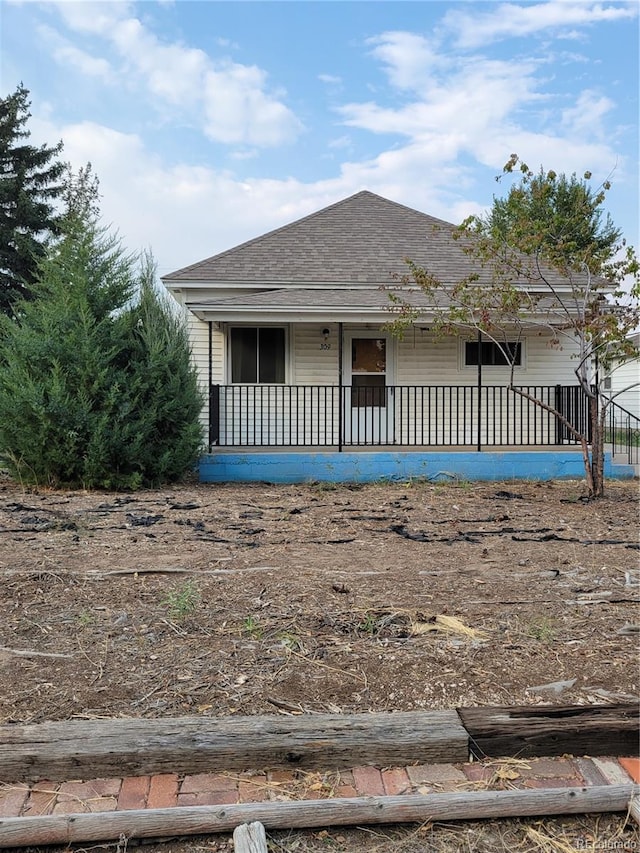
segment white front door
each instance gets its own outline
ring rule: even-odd
[[[345,392],[345,442],[355,444],[385,444],[393,442],[393,400],[389,389],[391,373],[391,348],[389,336],[376,332],[352,332],[345,336],[345,385],[350,386]]]

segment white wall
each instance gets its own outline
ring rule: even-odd
[[[640,385],[626,391],[622,390],[636,383],[640,382],[640,359],[634,359],[625,363],[611,372],[611,393],[612,395],[619,391],[623,392],[616,396],[614,402],[621,406],[635,416],[640,418]]]

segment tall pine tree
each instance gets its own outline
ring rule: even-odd
[[[117,489],[133,489],[178,479],[192,469],[201,448],[202,430],[199,419],[203,401],[191,359],[184,320],[154,288],[154,264],[148,256],[139,261],[125,253],[117,238],[99,225],[96,210],[97,185],[88,168],[68,181],[67,215],[61,221],[62,235],[39,264],[32,298],[17,301],[15,318],[0,315],[0,456],[13,476],[25,484]]]
[[[59,232],[59,218],[55,203],[63,195],[65,164],[58,159],[62,149],[62,141],[52,147],[44,145],[39,147],[28,144],[30,133],[26,126],[31,114],[28,90],[21,83],[15,92],[0,100],[0,312],[11,315],[15,300],[29,296],[37,274],[38,263],[44,256],[47,240]]]

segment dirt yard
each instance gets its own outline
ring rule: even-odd
[[[637,482],[610,482],[605,500],[586,502],[580,482],[460,484],[395,483],[360,486],[189,485],[130,494],[27,491],[5,479],[0,482],[0,675],[0,724],[98,717],[384,711],[469,706],[481,704],[590,703],[635,699],[639,692],[638,650],[640,585]],[[324,839],[318,846],[280,849],[328,849]],[[187,849],[216,850],[205,843]]]

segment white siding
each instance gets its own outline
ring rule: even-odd
[[[403,340],[397,342],[396,383],[402,385],[475,385],[477,381],[477,367],[464,367],[463,350],[463,339],[449,336],[437,338],[431,333],[416,328],[408,330]],[[525,338],[523,344],[523,365],[515,369],[514,379],[516,385],[535,385],[576,384],[576,378],[573,371],[576,362],[570,358],[572,351],[566,348],[559,350],[550,346],[550,336],[529,335]],[[482,373],[483,385],[504,385],[509,379],[508,368],[484,366]]]
[[[292,325],[290,337],[291,343],[291,384],[310,385],[338,385],[339,338],[337,324],[325,324],[319,323],[314,325],[306,324]],[[329,329],[329,337],[325,340],[322,332],[325,328]]]
[[[640,382],[640,359],[634,359],[621,365],[611,372],[611,395],[621,392],[613,401],[625,409],[633,415],[640,418],[640,385],[630,389],[630,386]],[[624,391],[627,387],[629,390]]]
[[[201,422],[205,429],[205,437],[208,433],[208,396],[209,374],[209,358],[208,325],[189,312],[187,317],[191,344],[191,350],[192,360],[196,367],[200,388],[204,395],[205,401],[201,415]]]

